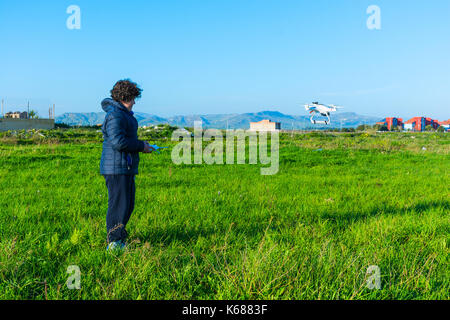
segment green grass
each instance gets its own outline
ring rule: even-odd
[[[99,174],[100,142],[63,143],[3,138],[0,148],[0,299],[448,299],[449,285],[448,252],[450,205],[449,199],[450,135],[433,133],[333,134],[313,133],[304,135],[282,135],[280,146],[280,170],[275,176],[261,176],[259,165],[173,165],[169,150],[163,150],[161,154],[141,155],[140,175],[136,179],[136,206],[128,227],[130,248],[119,256],[105,253],[107,194],[104,178]],[[381,291],[366,288],[366,271],[369,265],[379,265],[381,272]],[[78,265],[81,270],[81,290],[68,290],[66,284],[68,265]],[[169,142],[157,141],[163,145],[174,145]]]

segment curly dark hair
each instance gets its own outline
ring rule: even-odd
[[[140,88],[139,88],[137,84],[128,79],[124,79],[126,80],[118,80],[111,91],[110,90],[112,99],[119,102],[121,101],[126,102],[128,102],[136,98],[140,98],[141,96],[141,92],[144,91]]]

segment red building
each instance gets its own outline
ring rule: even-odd
[[[377,124],[382,125],[386,125],[389,131],[391,131],[393,127],[398,127],[399,129],[403,129],[403,119],[401,118],[392,117],[388,117],[379,122],[377,122]]]
[[[439,125],[443,127],[445,131],[450,131],[450,119],[445,121],[439,122],[438,123]]]
[[[428,117],[414,117],[405,122],[404,127],[405,130],[420,131],[425,131],[426,126],[431,126],[435,131],[440,125],[439,121],[432,119]]]
[[[405,130],[420,131],[425,131],[426,121],[425,117],[414,117],[406,121],[404,126]]]
[[[426,126],[431,125],[435,130],[439,127],[439,123],[438,121],[427,117],[426,119],[425,117]]]

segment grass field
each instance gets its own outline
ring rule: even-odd
[[[82,140],[83,134],[75,135],[63,142],[2,138],[0,145],[0,299],[448,299],[450,286],[449,257],[450,206],[449,169],[450,134],[432,133],[378,133],[332,134],[312,133],[280,136],[280,168],[277,175],[260,176],[260,165],[173,165],[169,151],[141,156],[140,173],[136,179],[136,206],[128,227],[130,248],[120,256],[105,253],[107,194],[104,178],[99,173],[101,143],[96,140]],[[69,290],[66,286],[68,265],[79,265],[81,272],[81,290]],[[381,290],[366,288],[367,268],[371,265],[379,266],[381,273]],[[157,141],[160,145],[172,146],[171,142]]]

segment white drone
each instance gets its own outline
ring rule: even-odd
[[[307,104],[305,105],[305,109],[310,112],[311,116],[310,119],[313,124],[323,124],[327,125],[331,123],[330,117],[330,113],[333,112],[337,111],[338,108],[342,108],[343,107],[333,105],[329,105],[321,104],[318,102],[314,102],[311,104]],[[316,114],[319,114],[323,116],[328,118],[328,122],[327,120],[323,121],[315,120],[313,119]]]

